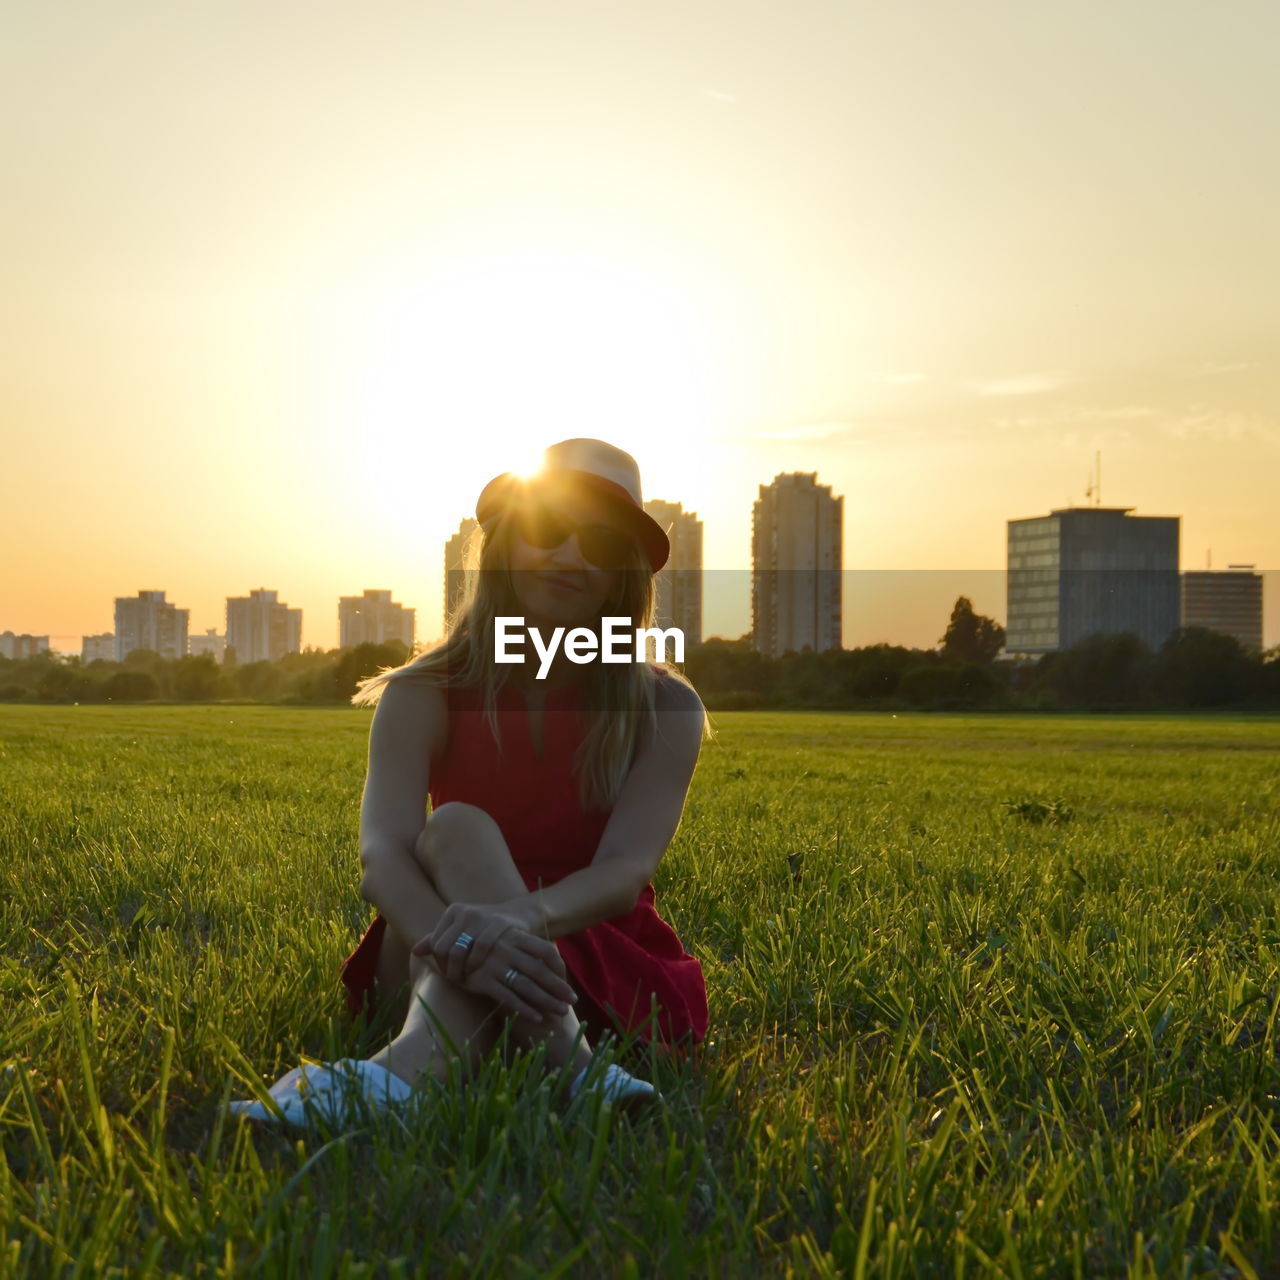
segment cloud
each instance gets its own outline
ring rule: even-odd
[[[786,441],[827,439],[835,436],[853,431],[856,425],[849,422],[831,422],[802,424],[754,433],[753,439]]]
[[[1178,417],[1167,420],[1162,426],[1167,433],[1180,440],[1209,440],[1235,443],[1245,441],[1280,441],[1280,420],[1264,414],[1231,410],[1223,410],[1201,405],[1193,405],[1190,410]]]
[[[728,105],[736,104],[738,100],[737,95],[725,91],[707,87],[703,87],[700,91],[703,96],[713,101]]]
[[[1058,389],[1070,381],[1070,375],[1062,373],[1044,373],[1037,372],[1016,375],[969,384],[981,396],[1015,396],[1040,394]]]
[[[1220,375],[1245,371],[1257,367],[1254,362],[1239,362],[1221,363],[1205,362],[1183,375],[1187,378]]]
[[[1003,428],[1018,429],[1041,427],[1057,427],[1069,425],[1084,425],[1147,419],[1155,416],[1157,411],[1154,407],[1143,405],[1092,406],[1086,405],[1038,413],[993,419],[993,425]]]

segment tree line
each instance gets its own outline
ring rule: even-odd
[[[684,670],[709,708],[842,709],[860,708],[1102,710],[1260,706],[1280,709],[1280,647],[1263,654],[1247,654],[1233,637],[1200,628],[1181,628],[1155,651],[1133,634],[1097,635],[1037,660],[1000,657],[1006,635],[997,622],[976,613],[967,597],[959,597],[936,649],[917,649],[885,644],[815,653],[807,650],[772,658],[754,650],[748,636],[733,640],[715,638],[687,647]],[[99,703],[250,701],[291,705],[347,705],[361,678],[407,660],[408,648],[399,642],[334,650],[309,649],[272,661],[218,663],[208,654],[169,660],[150,650],[136,650],[119,663],[43,654],[19,660],[0,659],[0,702]]]

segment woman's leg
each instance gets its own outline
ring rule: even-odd
[[[415,971],[409,1012],[400,1035],[373,1059],[410,1082],[423,1070],[443,1079],[453,1049],[441,1037],[436,1021],[470,1067],[492,1048],[508,1016],[490,999],[476,996],[446,981],[424,962],[414,959]],[[444,902],[500,902],[528,892],[496,823],[483,809],[454,801],[431,812],[414,852]],[[552,1067],[570,1065],[580,1071],[592,1055],[573,1011],[540,1024],[519,1016],[512,1017],[514,1037],[522,1047],[544,1042]]]
[[[382,935],[375,973],[378,1002],[389,1011],[391,1023],[399,1025],[403,1024],[408,1010],[410,993],[412,988],[411,959],[409,948],[387,921]]]
[[[446,902],[502,902],[529,892],[514,863],[498,825],[488,813],[475,806],[453,801],[434,812],[419,841],[418,856]],[[522,1048],[545,1043],[548,1061],[553,1068],[570,1065],[579,1071],[587,1065],[592,1055],[573,1009],[562,1016],[549,1016],[540,1024],[519,1015],[514,1016],[498,1011],[501,1019],[511,1018],[515,1042]]]

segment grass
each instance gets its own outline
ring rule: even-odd
[[[0,708],[0,1047],[8,1067],[0,1076],[0,1275],[615,1276],[1264,1276],[1280,1274],[1280,1081],[1275,1052],[1280,995],[1280,720],[720,713],[657,885],[660,908],[705,966],[713,1032],[694,1062],[648,1067],[671,1105],[656,1121],[634,1122],[595,1105],[560,1112],[540,1063],[527,1059],[427,1099],[414,1123],[297,1140],[221,1119],[222,1102],[260,1088],[299,1060],[371,1053],[380,1029],[362,1033],[345,1020],[335,969],[370,914],[356,893],[356,833],[369,713],[240,706]]]

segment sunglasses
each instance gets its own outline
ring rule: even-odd
[[[595,567],[607,570],[622,569],[633,556],[636,540],[631,534],[608,525],[573,521],[537,500],[528,500],[515,512],[515,527],[521,538],[531,546],[545,550],[560,546],[572,535],[576,533],[579,547],[584,558]]]

